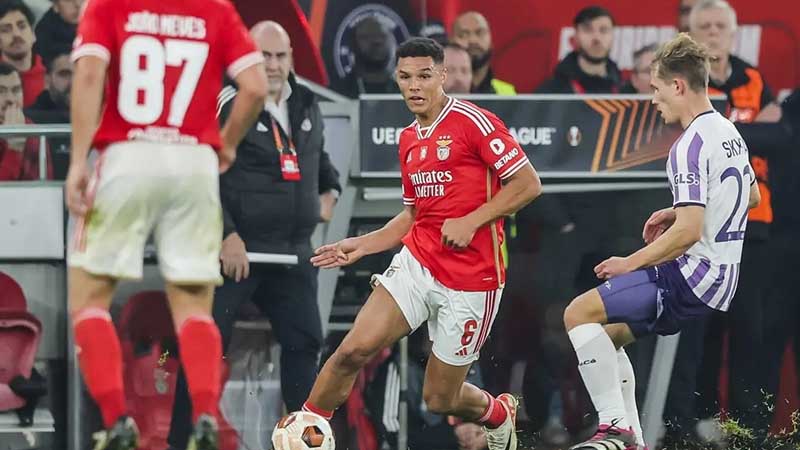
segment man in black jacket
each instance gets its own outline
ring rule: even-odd
[[[76,30],[80,14],[81,6],[84,0],[52,0],[53,5],[42,17],[36,25],[35,30],[36,39],[35,48],[35,52],[41,56],[45,61],[54,58],[54,53],[64,44],[71,44],[74,40],[76,36]]]
[[[535,92],[540,93],[618,93],[622,81],[621,74],[615,62],[608,58],[613,44],[614,21],[609,11],[599,6],[590,6],[579,11],[574,20],[576,50],[568,54],[556,67],[554,77],[542,84]]]
[[[765,437],[776,405],[789,399],[779,398],[778,388],[784,353],[787,344],[792,338],[795,343],[795,358],[798,354],[798,318],[800,314],[800,297],[797,290],[795,263],[800,259],[800,240],[796,231],[800,228],[800,210],[797,206],[800,195],[800,154],[797,150],[800,146],[800,87],[781,104],[782,114],[779,122],[736,123],[737,128],[744,139],[752,156],[762,157],[768,159],[773,211],[774,215],[770,230],[769,255],[767,277],[760,282],[766,290],[761,327],[764,331],[762,347],[757,351],[750,354],[750,364],[757,369],[757,385],[763,389],[767,399],[754,404],[754,421],[746,425],[753,428],[756,437]]]
[[[310,238],[318,222],[330,220],[340,187],[337,172],[323,148],[323,118],[313,92],[297,82],[291,73],[292,57],[289,36],[276,22],[262,22],[252,27],[251,34],[264,55],[268,81],[268,95],[265,109],[239,145],[235,164],[219,178],[224,219],[224,232],[221,259],[225,282],[215,293],[213,314],[221,333],[224,347],[229,343],[237,311],[242,303],[251,299],[269,319],[281,348],[281,389],[288,411],[299,410],[310,391],[315,379],[322,340],[322,331],[317,301],[317,270],[308,262],[312,252]],[[179,375],[169,442],[173,448],[185,448],[190,429],[190,409],[184,378]],[[294,254],[298,256],[298,266],[251,264],[245,252]],[[225,87],[218,98],[218,108],[221,121],[226,117],[237,91],[232,87]]]

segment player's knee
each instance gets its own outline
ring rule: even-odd
[[[428,411],[435,414],[446,415],[452,413],[455,407],[455,400],[452,395],[427,392],[423,394],[423,399]]]
[[[350,371],[357,371],[366,365],[375,353],[375,350],[365,345],[357,343],[342,343],[335,353],[335,363],[341,368]]]
[[[591,322],[583,300],[583,294],[573,300],[565,309],[563,317],[565,327],[568,332],[577,326]]]

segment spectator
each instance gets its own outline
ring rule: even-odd
[[[73,67],[70,58],[70,47],[62,45],[60,49],[55,49],[52,53],[52,58],[43,60],[46,70],[45,83],[46,89],[41,92],[33,104],[25,108],[26,116],[36,123],[69,123],[70,92]]]
[[[40,178],[39,169],[39,140],[34,138],[11,137],[7,139],[0,139],[0,181],[29,180],[36,180]],[[17,71],[8,63],[0,62],[0,125],[22,125],[27,123],[22,108],[24,97],[21,79]],[[52,179],[52,168],[49,162],[49,153],[47,157],[48,161],[45,178]]]
[[[268,95],[265,108],[238,148],[235,164],[219,178],[224,221],[224,238],[220,257],[225,277],[224,284],[216,290],[213,313],[223,339],[223,349],[229,343],[239,304],[252,300],[270,320],[281,348],[281,388],[284,401],[289,411],[298,411],[309,394],[315,379],[322,340],[322,331],[317,301],[317,271],[309,261],[312,251],[310,238],[319,221],[330,221],[340,186],[337,173],[324,149],[323,118],[313,91],[297,82],[292,72],[292,50],[288,33],[276,22],[260,22],[252,28],[251,35],[265,57],[268,82]],[[190,408],[184,376],[179,374],[169,442],[173,448],[184,449],[191,429]],[[273,265],[250,265],[246,251],[298,255],[297,266]],[[236,91],[231,86],[219,93],[220,119],[228,116]]]
[[[2,60],[14,67],[21,77],[25,101],[24,106],[30,106],[42,91],[45,85],[45,69],[39,56],[33,52],[33,48],[36,38],[32,29],[35,17],[29,7],[21,0],[0,0],[0,54],[2,54]]]
[[[52,58],[44,61],[47,73],[45,79],[47,88],[40,94],[32,105],[24,109],[24,113],[32,122],[42,124],[62,124],[69,123],[70,92],[73,68],[70,58],[70,47],[62,44],[60,49],[55,49],[52,53]],[[68,137],[54,137],[49,140],[52,155],[54,175],[55,179],[61,180],[65,179],[69,165],[69,155],[70,143]]]
[[[760,319],[763,313],[766,287],[763,281],[768,278],[770,269],[766,263],[772,259],[768,244],[769,231],[773,217],[766,159],[753,155],[768,149],[750,149],[751,163],[759,183],[762,201],[758,207],[750,210],[740,269],[741,273],[735,297],[732,301],[727,321],[729,345],[730,412],[744,427],[753,428],[761,423],[756,406],[762,402],[762,366],[753,363],[753,356],[760,353],[765,333]],[[725,0],[699,0],[692,9],[689,18],[690,32],[694,38],[708,47],[712,57],[709,88],[710,93],[727,94],[730,111],[730,119],[735,122],[776,121],[780,118],[780,111],[769,88],[758,70],[731,53],[737,25],[736,11]],[[721,317],[713,317],[709,323],[705,341],[704,369],[697,373],[710,375],[699,380],[697,391],[706,396],[704,416],[716,413],[715,405],[718,373],[725,323]],[[686,397],[692,396],[692,392],[685,392]]]
[[[573,22],[575,30],[575,41],[576,49],[565,57],[556,67],[554,77],[539,87],[536,92],[541,93],[618,93],[621,82],[621,74],[615,62],[608,58],[613,44],[614,21],[609,11],[601,7],[595,6],[589,6],[579,11]]]
[[[678,15],[678,32],[689,32],[689,19],[690,13],[697,0],[680,0]]]
[[[798,319],[800,315],[800,299],[795,286],[795,274],[792,262],[800,259],[800,239],[797,234],[800,224],[800,211],[797,207],[797,199],[800,194],[800,153],[796,152],[800,145],[800,89],[796,89],[782,104],[782,117],[779,123],[738,123],[737,127],[752,153],[767,158],[770,165],[770,180],[773,190],[774,221],[770,233],[770,245],[773,264],[770,276],[764,283],[771,287],[763,311],[763,330],[769,330],[764,336],[764,348],[751,356],[756,357],[763,354],[763,358],[752,363],[765,373],[765,390],[770,399],[753,406],[760,412],[764,413],[760,423],[753,424],[755,429],[761,431],[756,436],[765,434],[777,405],[783,402],[789,402],[789,398],[779,398],[778,388],[784,353],[788,342],[793,339],[795,343],[795,356],[798,351]],[[769,409],[767,414],[764,410],[765,405]]]
[[[45,60],[53,59],[54,55],[63,45],[70,44],[74,41],[81,7],[84,0],[51,0],[53,5],[41,18],[35,27],[36,43],[34,47],[35,52]]]
[[[469,94],[471,88],[473,75],[469,53],[462,47],[456,44],[451,43],[444,46],[444,51],[446,74],[446,79],[444,83],[444,91],[449,94]]]
[[[650,85],[650,66],[655,56],[656,48],[656,44],[651,44],[645,46],[634,52],[633,57],[634,66],[631,75],[630,79],[620,90],[621,93],[636,94],[649,94],[653,91]]]
[[[352,98],[358,98],[359,94],[370,93],[399,93],[398,89],[393,77],[393,67],[392,52],[390,43],[393,38],[390,33],[380,21],[374,17],[368,16],[359,21],[355,26],[350,47],[354,55],[354,65],[350,73],[333,86],[333,89],[342,94]]]
[[[475,11],[468,11],[459,15],[453,23],[451,41],[468,50],[472,65],[472,93],[507,95],[516,95],[516,90],[512,84],[495,78],[490,63],[492,52],[492,38],[488,22],[484,16]]]

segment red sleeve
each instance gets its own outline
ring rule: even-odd
[[[235,8],[232,4],[228,3],[228,10],[225,16],[225,22],[222,28],[221,45],[223,62],[226,68],[226,72],[230,79],[235,79],[238,74],[253,65],[258,64],[264,61],[263,56],[254,43]]]
[[[407,150],[403,144],[403,133],[400,137],[399,148],[399,154],[401,171],[402,191],[402,198],[404,206],[415,206],[416,197],[414,187],[409,177],[406,163],[407,157]]]
[[[15,151],[9,148],[5,140],[0,140],[0,151],[2,151],[2,157],[0,157],[0,181],[7,181],[18,180],[23,158],[21,152]]]
[[[479,143],[478,149],[480,157],[501,179],[505,180],[529,163],[528,159],[521,147],[511,135],[503,122],[492,114],[484,114],[480,116],[475,116],[477,123],[475,136]]]
[[[107,62],[110,61],[111,50],[114,46],[115,39],[112,2],[108,0],[87,0],[79,22],[76,39],[73,44],[71,58],[73,62],[84,56],[96,56]]]

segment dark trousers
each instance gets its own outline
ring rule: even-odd
[[[784,352],[787,344],[793,339],[795,356],[800,355],[800,346],[798,346],[798,321],[800,321],[800,293],[797,286],[797,270],[795,265],[800,257],[800,239],[794,230],[795,235],[790,232],[774,234],[771,247],[774,264],[769,278],[770,288],[764,311],[764,326],[766,331],[764,337],[764,346],[761,352],[764,358],[763,368],[767,393],[773,395],[772,400],[775,405],[787,399],[777,397]],[[771,413],[765,418],[771,422]]]
[[[237,311],[242,303],[251,300],[270,321],[281,348],[281,389],[283,399],[289,411],[299,411],[311,390],[317,373],[322,339],[322,332],[317,299],[317,270],[306,261],[302,261],[298,266],[283,266],[251,264],[250,277],[238,283],[227,278],[222,286],[216,289],[213,307],[213,316],[220,330],[223,348],[227,348],[231,338]],[[191,406],[184,374],[181,369],[178,374],[171,426],[168,441],[172,447],[182,449],[186,447],[192,427],[191,418]]]

